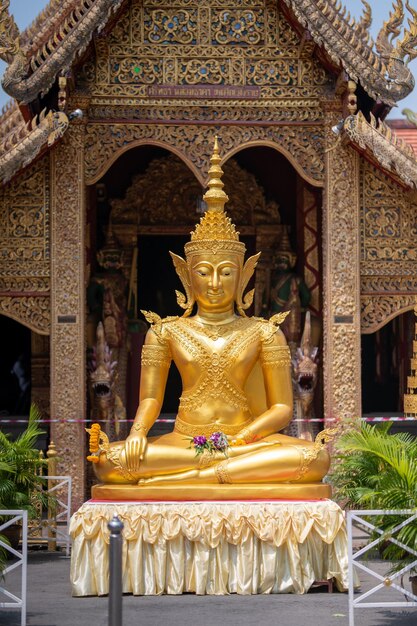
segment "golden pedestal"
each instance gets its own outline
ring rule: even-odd
[[[274,484],[241,484],[203,485],[194,484],[141,486],[135,485],[100,484],[92,486],[92,499],[103,501],[218,501],[265,500],[317,500],[331,498],[331,489],[330,485],[322,483],[296,484],[276,483]]]
[[[188,592],[219,595],[233,593],[243,594],[304,593],[317,581],[334,579],[339,589],[346,589],[348,585],[347,568],[347,541],[344,514],[337,504],[329,500],[311,501],[274,501],[195,502],[87,502],[72,517],[70,531],[73,542],[71,569],[72,592],[74,596],[104,595],[108,594],[108,550],[109,532],[106,524],[117,514],[124,524],[123,571],[123,592],[138,595],[177,594]]]

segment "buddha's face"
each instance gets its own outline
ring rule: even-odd
[[[227,256],[222,254],[209,254],[194,255],[191,261],[190,274],[191,284],[196,302],[201,307],[209,311],[223,311],[233,307],[236,297],[240,274],[240,265],[238,256],[229,253]]]

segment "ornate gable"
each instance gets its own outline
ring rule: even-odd
[[[209,4],[191,3],[187,0],[168,0],[162,3],[154,0],[130,0],[127,10],[108,37],[97,40],[95,48],[96,60],[88,60],[77,77],[77,89],[92,96],[93,116],[100,118],[109,115],[109,105],[124,106],[117,111],[125,117],[156,121],[170,119],[227,121],[240,120],[282,120],[313,121],[321,118],[319,100],[334,81],[312,56],[312,45],[301,40],[285,19],[275,0],[242,0],[230,3],[214,1]]]

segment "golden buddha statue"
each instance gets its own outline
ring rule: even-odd
[[[171,498],[180,499],[188,485],[199,486],[199,499],[210,493],[210,486],[239,487],[236,491],[241,499],[250,485],[256,486],[257,497],[263,497],[260,485],[287,486],[278,493],[290,494],[295,490],[297,497],[329,497],[329,486],[318,484],[329,469],[329,455],[320,438],[314,443],[278,434],[291,420],[293,405],[289,350],[284,336],[278,325],[286,314],[279,314],[268,320],[246,316],[245,311],[252,303],[253,291],[243,295],[256,266],[259,253],[244,262],[245,247],[224,210],[228,198],[222,187],[219,151],[216,138],[209,173],[209,188],[204,197],[208,207],[185,247],[186,260],[170,253],[187,295],[177,292],[178,303],[185,311],[182,317],[161,318],[153,313],[144,313],[151,326],[147,333],[142,358],[139,405],[130,434],[126,440],[109,444],[97,425],[92,430],[91,455],[97,477],[104,483],[113,485],[117,499],[127,499],[121,485],[137,485],[134,495],[145,498],[154,487],[171,486]],[[171,359],[175,362],[182,379],[183,389],[173,432],[157,437],[146,436],[160,414]],[[211,435],[219,431],[227,436],[230,445],[225,452],[206,451],[198,456],[189,444],[194,437]],[[93,487],[93,495],[98,498],[109,493]],[[191,316],[195,303],[198,311]]]

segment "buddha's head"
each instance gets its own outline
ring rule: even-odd
[[[176,270],[182,282],[187,295],[177,292],[177,302],[185,311],[184,316],[190,315],[195,302],[214,312],[230,308],[235,302],[239,314],[245,316],[244,311],[252,304],[254,289],[243,298],[243,293],[255,269],[260,253],[251,257],[244,264],[245,245],[239,241],[239,234],[225,212],[223,207],[229,198],[223,190],[224,183],[220,180],[223,172],[220,166],[220,157],[216,137],[213,152],[210,162],[208,190],[204,196],[207,207],[207,211],[191,234],[191,241],[185,245],[186,260],[171,252]]]

